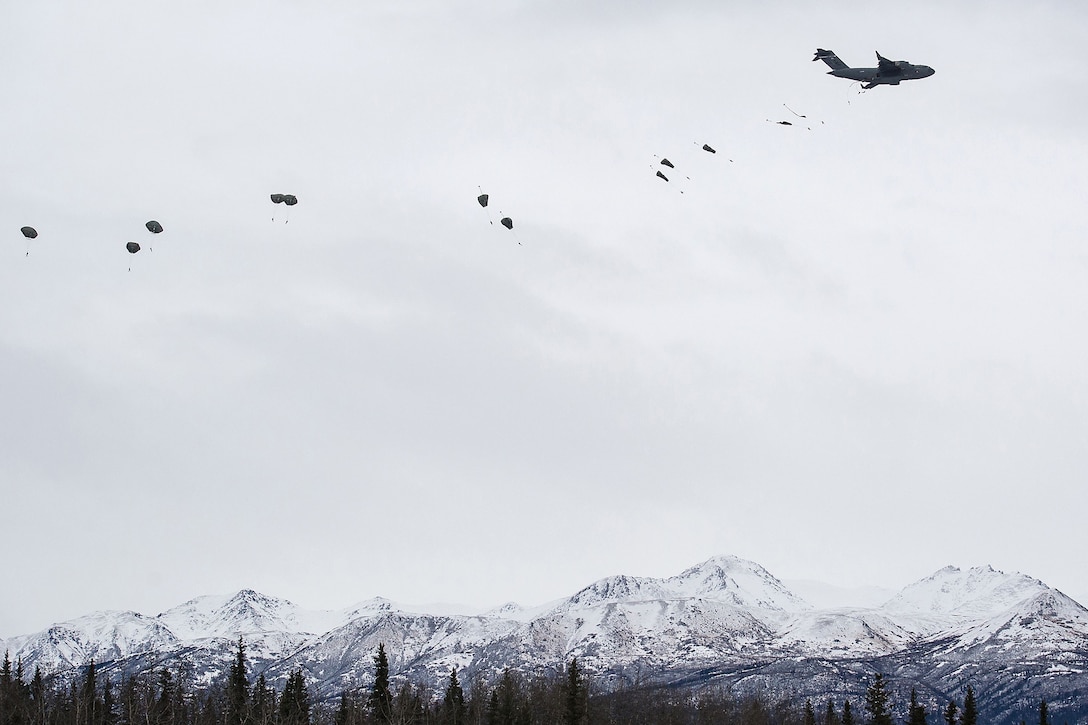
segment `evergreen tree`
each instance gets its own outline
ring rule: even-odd
[[[977,718],[978,716],[975,695],[971,686],[968,684],[964,700],[963,709],[960,718],[960,725],[977,725]]]
[[[92,659],[86,669],[78,698],[77,713],[77,725],[98,725],[99,714],[98,709],[96,673],[95,661]]]
[[[47,699],[47,692],[44,680],[40,668],[36,666],[34,675],[31,681],[29,690],[30,696],[30,725],[46,725],[47,721],[48,706]]]
[[[1049,725],[1048,709],[1047,704],[1045,699],[1040,701],[1039,712],[1039,725]]]
[[[175,707],[177,703],[176,690],[176,684],[170,671],[165,668],[159,673],[159,693],[151,710],[151,721],[157,725],[175,725],[179,717]]]
[[[253,686],[251,700],[251,719],[252,725],[274,725],[276,714],[276,698],[274,689],[268,684],[263,671],[258,676]]]
[[[226,692],[226,714],[225,725],[247,725],[249,718],[249,686],[246,671],[246,664],[245,647],[243,639],[239,637],[237,644],[237,653],[229,671]]]
[[[889,708],[889,695],[882,674],[877,673],[874,681],[867,690],[865,707],[869,715],[869,725],[892,725],[892,719]]]
[[[829,697],[826,707],[824,717],[823,725],[839,725],[838,717],[835,711],[833,702]]]
[[[849,700],[845,700],[844,702],[842,718],[842,725],[855,725],[855,721],[852,712],[851,704]]]
[[[582,672],[575,657],[568,667],[565,691],[563,718],[564,725],[583,725],[587,724],[588,708],[588,693]]]
[[[803,725],[815,725],[816,721],[814,708],[810,699],[806,699],[803,708]]]
[[[103,686],[102,713],[101,722],[105,725],[115,725],[117,718],[116,712],[117,706],[116,700],[113,691],[112,683],[107,679]]]
[[[311,719],[311,707],[309,694],[301,668],[290,674],[279,701],[279,725],[310,725]]]
[[[455,666],[452,670],[442,702],[440,719],[441,725],[464,725],[466,713],[464,693],[457,677],[457,670]]]
[[[521,721],[521,688],[520,683],[508,667],[503,673],[499,683],[493,690],[488,706],[486,721],[488,725],[518,725]]]
[[[29,725],[32,715],[31,689],[24,681],[24,674],[21,657],[17,662],[13,671],[9,655],[5,652],[3,662],[0,666],[0,725]]]
[[[957,721],[957,714],[958,708],[954,700],[950,700],[945,710],[943,715],[946,725],[956,725]]]
[[[392,697],[390,688],[388,660],[384,648],[384,644],[380,642],[378,652],[373,659],[375,666],[375,681],[366,705],[378,723],[384,724],[391,722],[392,708]]]
[[[918,702],[915,688],[911,689],[910,702],[908,712],[908,725],[927,725],[926,720],[927,714],[924,706]]]

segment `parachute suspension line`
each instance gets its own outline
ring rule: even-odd
[[[793,114],[798,117],[801,118],[807,118],[807,116],[802,114],[800,114],[795,111],[787,105],[788,104],[783,103],[783,106]]]
[[[514,237],[514,238],[520,246],[521,242],[517,233],[514,229],[513,219],[504,215],[500,220],[500,224],[508,229]],[[500,209],[499,214],[502,215],[503,213]]]
[[[25,241],[26,257],[29,257],[29,254],[31,246],[31,240],[36,238],[38,235],[37,230],[29,226],[25,226],[21,227],[20,231],[23,236]]]

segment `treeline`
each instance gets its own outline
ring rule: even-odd
[[[508,669],[494,682],[488,683],[477,677],[465,690],[455,667],[438,692],[411,682],[392,687],[384,645],[374,655],[374,683],[368,688],[347,690],[331,702],[315,702],[301,669],[291,672],[280,691],[270,685],[262,672],[250,682],[244,641],[240,640],[228,672],[218,681],[198,689],[192,682],[165,669],[121,678],[118,683],[100,676],[93,662],[67,684],[51,684],[37,669],[29,679],[18,661],[13,665],[6,653],[0,671],[0,725],[895,725],[886,679],[878,673],[867,689],[863,703],[770,701],[760,696],[735,697],[727,692],[661,687],[631,687],[597,692],[575,658],[559,673],[527,675]],[[926,712],[913,689],[904,725],[980,725],[974,690],[968,687],[961,706],[953,699],[939,712]],[[1045,699],[1038,707],[1038,725],[1051,725]]]

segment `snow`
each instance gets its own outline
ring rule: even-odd
[[[244,637],[249,654],[271,673],[306,664],[307,671],[332,683],[356,682],[367,671],[372,653],[382,641],[397,667],[421,668],[437,679],[448,675],[449,667],[556,666],[575,655],[593,670],[627,666],[686,667],[759,659],[852,659],[918,651],[940,661],[960,663],[968,656],[1019,663],[1044,662],[1078,671],[1086,668],[1079,654],[1088,642],[1088,610],[1037,580],[984,567],[962,570],[949,566],[903,589],[879,606],[815,607],[756,563],[722,555],[664,579],[619,575],[599,580],[568,597],[530,607],[509,603],[481,612],[454,605],[404,605],[378,597],[338,610],[305,610],[288,601],[245,589],[233,594],[199,596],[153,617],[133,612],[99,612],[56,625],[43,632],[0,642],[13,658],[54,671],[95,661],[116,661],[152,652],[167,658],[170,652],[199,651],[205,679],[227,660],[238,637]]]

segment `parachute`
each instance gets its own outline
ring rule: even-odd
[[[668,159],[666,158],[662,158],[660,162],[661,165],[671,168],[675,168],[674,164]]]
[[[485,210],[486,215],[490,224],[494,224],[490,214],[490,210],[488,209],[489,195],[482,191],[482,187],[478,186],[480,193],[477,197],[477,201],[481,207]]]
[[[23,226],[20,230],[26,240],[26,256],[29,256],[30,246],[30,240],[35,239],[38,235],[37,231],[33,227],[27,226]]]
[[[507,216],[503,216],[500,220],[500,224],[506,228],[506,229],[510,230],[515,240],[517,241],[518,245],[521,245],[521,242],[516,231],[514,231],[514,224],[512,218]],[[502,214],[501,210],[499,213]]]
[[[712,154],[716,153],[716,150],[712,147],[707,144],[703,144],[701,149]]]
[[[274,204],[278,204],[282,203],[289,207],[297,204],[298,200],[296,196],[292,194],[283,194],[275,193],[270,195],[270,199]],[[289,218],[285,219],[285,223],[289,223]],[[275,221],[274,216],[271,221]]]
[[[656,176],[668,182],[669,180],[667,176],[663,174],[659,169],[656,173]]]
[[[162,225],[157,221],[151,220],[146,222],[145,226],[149,232],[156,234],[161,233],[163,229]]]
[[[136,254],[141,248],[139,244],[131,241],[126,244],[127,251],[131,254]]]

